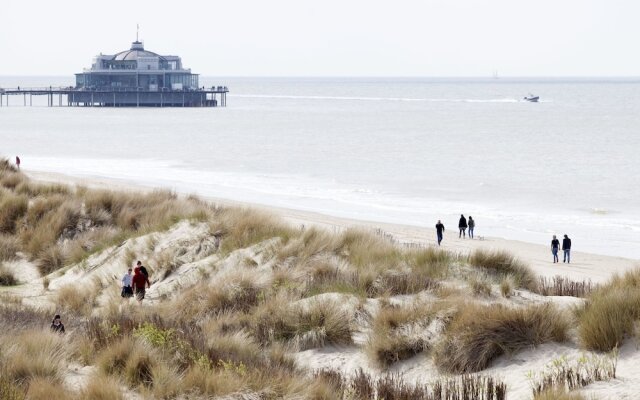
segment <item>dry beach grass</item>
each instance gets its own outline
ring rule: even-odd
[[[354,229],[332,232],[314,227],[300,229],[262,212],[245,208],[224,207],[165,191],[145,193],[120,192],[34,183],[0,160],[0,286],[0,325],[7,327],[0,335],[0,395],[8,399],[41,398],[52,390],[69,399],[185,398],[336,399],[504,399],[508,388],[499,376],[464,374],[490,369],[495,362],[545,343],[572,341],[572,318],[579,320],[578,335],[583,348],[608,351],[632,334],[639,307],[635,295],[640,277],[636,271],[593,290],[561,282],[563,295],[585,296],[586,305],[576,307],[575,316],[546,300],[542,283],[526,264],[505,252],[481,250],[462,255],[434,248],[405,248],[370,230]],[[117,281],[135,259],[144,259],[152,273],[153,285],[142,305],[118,298]],[[368,369],[311,371],[299,360],[306,355],[342,353],[361,353]],[[390,372],[407,361],[436,365],[445,375],[435,374],[416,382]],[[50,333],[47,328],[53,312],[62,312],[68,334],[62,336]],[[32,269],[38,276],[29,281],[15,279],[13,262]],[[78,366],[92,370],[76,385],[70,384],[69,371]],[[607,319],[611,310],[621,310],[614,324]]]

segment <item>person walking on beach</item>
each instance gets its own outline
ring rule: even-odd
[[[121,297],[125,298],[129,298],[133,296],[132,280],[133,278],[132,272],[132,268],[129,268],[127,273],[123,276],[122,281],[122,286]]]
[[[459,238],[462,237],[466,237],[467,220],[465,219],[464,215],[461,214],[461,216],[459,222]]]
[[[16,156],[16,165],[18,170],[20,170],[20,167],[21,161],[19,156]]]
[[[440,247],[441,242],[443,239],[443,234],[445,230],[445,228],[443,224],[442,225],[441,220],[438,220],[437,225],[436,223],[437,239],[438,244]]]
[[[553,238],[551,242],[551,250],[553,255],[553,259],[554,259],[553,263],[555,263],[559,262],[558,255],[559,245],[560,245],[559,241],[556,237],[556,235],[553,235]]]
[[[132,279],[132,289],[135,294],[138,301],[141,303],[145,296],[145,291],[146,287],[151,285],[147,277],[141,271],[139,267],[134,268],[134,275]]]
[[[571,239],[565,233],[564,238],[562,244],[562,249],[564,253],[563,262],[570,263],[570,255],[571,243]]]
[[[55,315],[50,328],[52,332],[61,333],[65,333],[65,329],[63,324],[61,321],[61,316],[57,314],[58,315]]]
[[[472,217],[473,216],[469,216],[468,219],[468,233],[470,238],[472,239],[474,238],[473,233],[474,235],[475,222]]]

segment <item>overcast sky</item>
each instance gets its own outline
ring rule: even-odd
[[[3,0],[0,6],[0,75],[70,75],[90,65],[92,57],[99,53],[112,54],[129,48],[135,37],[137,22],[146,49],[163,54],[179,55],[194,72],[209,76],[489,76],[497,69],[500,76],[639,76],[640,2],[633,0],[329,0],[308,1],[300,0],[150,1]]]

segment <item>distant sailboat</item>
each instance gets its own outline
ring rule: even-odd
[[[498,72],[497,70],[493,70],[493,79],[499,79]]]

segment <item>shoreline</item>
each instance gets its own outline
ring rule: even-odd
[[[574,251],[571,252],[572,264],[559,263],[554,265],[549,248],[545,245],[501,238],[489,237],[477,234],[477,239],[460,239],[455,236],[456,228],[446,230],[442,244],[443,249],[460,253],[467,253],[475,249],[500,250],[508,251],[526,263],[539,275],[549,278],[558,275],[566,276],[574,280],[590,280],[595,283],[605,282],[615,273],[621,273],[640,265],[640,260],[613,256]],[[255,208],[272,214],[294,225],[317,226],[336,231],[353,227],[374,230],[379,229],[401,243],[424,245],[436,245],[435,227],[414,226],[337,217],[311,211],[306,211],[231,200],[210,196],[197,195],[202,199],[225,206],[234,206]],[[98,177],[76,177],[59,173],[39,171],[23,171],[29,178],[39,182],[79,185],[99,189],[131,191],[149,191],[159,189],[173,190],[172,188],[147,186],[112,178]],[[190,193],[178,193],[183,196]]]

